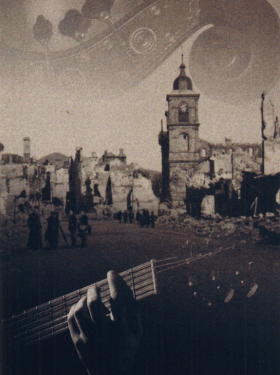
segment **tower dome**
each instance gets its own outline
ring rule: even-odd
[[[185,90],[192,90],[192,82],[190,78],[186,76],[185,70],[186,66],[184,65],[183,58],[183,54],[182,56],[182,62],[179,68],[180,68],[180,74],[175,80],[173,84],[173,90],[180,90],[178,91]]]

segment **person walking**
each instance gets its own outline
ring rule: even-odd
[[[74,247],[76,246],[76,236],[77,224],[77,220],[76,215],[72,212],[74,211],[70,210],[70,214],[68,222],[68,230],[70,231],[71,241],[71,246]]]
[[[40,219],[39,211],[39,207],[35,205],[33,212],[29,215],[27,223],[28,226],[30,231],[28,239],[27,247],[33,249],[31,250],[41,249],[42,247],[42,238],[41,231],[42,227]]]
[[[45,235],[45,239],[48,243],[49,249],[55,249],[58,247],[59,235],[59,228],[60,224],[58,216],[58,212],[54,211],[52,211],[50,216],[47,221],[48,222],[47,229]]]
[[[79,228],[80,236],[82,240],[81,247],[86,247],[87,245],[87,233],[88,221],[88,217],[83,210],[82,212],[81,210],[81,215],[79,224]]]

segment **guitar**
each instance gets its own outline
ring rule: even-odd
[[[86,295],[90,285],[63,296],[22,312],[7,319],[2,322],[4,337],[8,337],[9,343],[16,347],[33,345],[41,341],[64,332],[68,329],[67,316],[72,306],[77,303],[80,298]],[[175,257],[165,259],[159,261],[153,260],[123,272],[120,274],[131,290],[136,301],[140,301],[158,293],[158,275],[162,272],[203,259],[211,257],[223,251],[231,249],[231,248],[222,249],[181,260],[179,260]],[[106,308],[110,311],[110,298],[109,287],[106,279],[94,284],[100,289],[101,299]],[[191,287],[192,281],[188,281]]]
[[[239,258],[240,251],[232,252],[233,246],[226,248],[220,248],[214,251],[180,260],[174,257],[158,261],[153,260],[120,273],[124,280],[129,286],[136,301],[143,301],[154,295],[160,295],[165,298],[164,288],[172,288],[172,284],[176,289],[176,278],[179,274],[172,271],[170,275],[167,271],[182,267],[186,272],[186,277],[183,281],[185,288],[185,296],[192,296],[194,303],[194,313],[196,317],[199,311],[209,311],[211,316],[220,310],[223,316],[225,311],[232,311],[241,307],[240,300],[246,304],[246,311],[249,311],[245,299],[252,301],[251,307],[259,306],[258,297],[250,298],[254,296],[263,295],[265,278],[261,281],[259,277],[263,278],[263,273],[269,264],[265,262],[250,262],[242,260],[242,264],[245,263],[245,267],[241,266]],[[58,335],[68,330],[67,316],[72,305],[78,302],[81,297],[85,296],[91,285],[27,310],[2,321],[3,332],[8,341],[6,349],[7,356],[16,359],[13,353],[15,348],[21,350],[26,346],[36,349],[36,344],[47,339]],[[110,296],[107,280],[103,280],[94,284],[101,289],[101,300],[110,312]],[[7,374],[15,375],[15,371],[8,369]],[[165,286],[162,282],[167,275],[168,282]],[[180,279],[182,283],[182,275],[180,271]],[[248,261],[252,256],[248,254]],[[8,366],[13,366],[11,361]],[[188,298],[188,306],[191,302]],[[245,310],[241,310],[241,316]],[[221,253],[221,257],[216,256]],[[183,296],[180,292],[181,299]]]
[[[59,334],[68,330],[67,316],[72,306],[77,303],[80,298],[86,295],[90,285],[58,298],[22,312],[7,319],[2,322],[2,326],[4,335],[14,347],[29,346]],[[176,257],[164,259],[159,261],[153,260],[123,272],[120,274],[131,290],[136,301],[140,301],[158,293],[158,278],[159,274],[183,265],[187,265],[196,261],[212,257],[220,253],[234,248],[232,247],[218,249],[214,252],[209,252],[178,261]],[[99,288],[102,302],[110,312],[110,298],[109,287],[106,279],[94,284]],[[231,287],[227,287],[227,292],[223,286],[216,284],[216,291],[224,294],[223,302],[227,303],[231,300],[234,294],[234,289]],[[257,284],[253,283],[248,292],[247,297],[253,296],[256,292],[258,288]],[[189,273],[187,286],[194,287],[196,283],[194,276]],[[219,271],[211,271],[210,276],[212,284],[216,282],[218,277]],[[207,301],[206,297],[200,293],[199,288],[193,291],[193,295]],[[212,304],[209,300],[207,305],[211,306]],[[237,271],[235,276],[239,276],[239,271]],[[240,280],[241,286],[244,281]]]

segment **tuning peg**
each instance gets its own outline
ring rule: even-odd
[[[247,297],[249,298],[253,296],[257,292],[258,288],[258,284],[256,283],[252,283],[250,287],[248,294],[247,292]]]
[[[229,301],[233,298],[235,291],[233,288],[229,287],[216,286],[219,293],[222,297],[223,301],[226,303],[231,302]]]

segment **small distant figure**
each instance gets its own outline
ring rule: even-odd
[[[129,217],[129,222],[132,223],[133,223],[134,218],[134,214],[133,211],[130,211],[128,215]]]
[[[39,208],[38,206],[34,206],[34,211],[30,214],[27,222],[30,232],[29,234],[27,247],[31,248],[32,250],[41,249],[42,247],[42,238],[41,231],[42,227],[40,219]]]
[[[154,228],[155,228],[155,222],[157,217],[155,216],[153,212],[152,211],[150,217],[151,227]]]
[[[124,223],[127,223],[128,219],[128,215],[127,211],[124,211],[123,214],[123,219]]]
[[[136,220],[139,224],[141,221],[142,216],[139,210],[137,210],[136,215]]]
[[[117,216],[120,224],[122,221],[122,211],[118,211]]]
[[[79,236],[80,236],[82,240],[81,247],[86,247],[87,245],[87,235],[88,221],[88,217],[83,210],[82,212],[81,210],[81,215],[79,225]]]
[[[54,211],[52,211],[50,216],[47,220],[48,223],[47,228],[45,235],[45,239],[48,243],[49,249],[54,249],[58,248],[59,235],[59,231],[60,223],[58,216],[58,212]]]
[[[77,220],[76,215],[72,212],[74,211],[70,210],[70,214],[68,222],[68,230],[70,231],[71,239],[71,246],[74,247],[76,246],[76,236],[77,224]]]
[[[140,224],[141,227],[145,227],[144,226],[146,222],[146,211],[147,210],[143,209],[142,214],[139,215],[141,215]]]
[[[145,224],[148,228],[150,225],[150,215],[148,210],[145,210]]]

